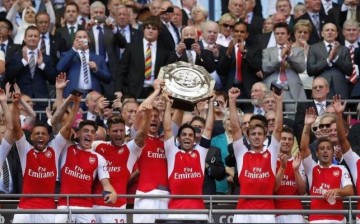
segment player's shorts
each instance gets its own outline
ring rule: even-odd
[[[242,214],[235,214],[234,216],[233,223],[275,223],[275,215],[262,215],[256,214],[252,215]]]
[[[12,223],[54,223],[55,215],[53,214],[15,214]]]
[[[168,206],[169,198],[135,198],[134,205],[134,209],[164,209],[164,210],[168,209]],[[168,214],[133,214],[133,223],[154,223],[156,219],[166,219],[168,216]],[[136,191],[136,195],[169,195],[169,192],[161,190],[155,189],[153,190],[145,193],[140,191]]]
[[[96,223],[95,220],[95,215],[93,214],[71,214],[70,218],[69,215],[70,214],[56,214],[55,217],[55,223],[67,223],[68,221],[68,220],[73,223]],[[69,209],[67,208],[74,209],[93,209],[90,207],[72,206],[66,207],[68,206],[58,206],[58,209]]]
[[[311,221],[308,223],[336,223],[341,224],[346,223],[346,218],[344,218],[344,219],[340,221],[338,220],[319,220]]]
[[[209,218],[207,214],[168,214],[168,219],[181,220],[208,220]]]
[[[276,223],[305,223],[305,220],[303,216],[301,215],[280,215],[275,217]]]
[[[121,212],[119,209],[126,209],[126,204],[120,207],[114,207],[104,206],[94,205],[93,208],[96,209],[108,209],[115,210],[116,208],[116,214],[95,214],[96,219],[96,223],[127,223],[127,218],[126,214],[121,214]],[[119,212],[120,214],[118,214]]]

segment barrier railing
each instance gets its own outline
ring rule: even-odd
[[[258,195],[180,195],[118,195],[118,198],[189,198],[204,199],[206,204],[207,209],[200,209],[196,210],[184,209],[175,210],[171,209],[162,210],[158,209],[119,209],[115,213],[128,214],[207,214],[209,217],[209,223],[213,223],[213,216],[216,215],[252,214],[298,214],[302,215],[317,214],[341,214],[347,217],[347,222],[352,223],[354,215],[360,214],[360,210],[353,209],[353,207],[360,196],[343,197],[344,209],[338,210],[312,210],[308,209],[300,210],[282,210],[278,209],[266,210],[241,210],[235,209],[235,206],[239,198],[248,199],[300,199],[304,205],[308,206],[310,202],[310,199],[324,199],[323,196],[310,196],[306,195],[302,196],[282,195],[274,195],[270,196]],[[71,216],[73,214],[114,214],[114,209],[71,209],[68,207],[67,209],[8,209],[0,208],[0,214],[67,214]],[[88,198],[103,197],[102,195],[86,194],[79,195],[77,194],[34,194],[2,194],[0,197],[0,205],[11,204],[16,204],[19,200],[13,198],[28,197],[52,197],[56,198],[63,197],[67,197],[67,205],[69,206],[69,199],[73,197],[82,198]],[[218,207],[225,204],[234,208],[219,209]]]

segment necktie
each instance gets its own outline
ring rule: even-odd
[[[85,18],[83,17],[81,17],[80,21],[81,19],[81,25],[84,26],[85,26],[86,22]]]
[[[187,54],[188,60],[189,63],[194,64],[194,61],[193,56],[191,50],[187,50]]]
[[[3,42],[1,45],[0,43],[1,48],[0,46],[0,50],[4,52],[5,55],[6,51],[6,46]]]
[[[98,40],[99,54],[103,56],[105,59],[105,53],[104,38],[104,34],[101,26],[99,25],[98,24],[97,28],[99,31],[98,36]]]
[[[283,59],[281,62],[280,66],[280,70],[279,74],[280,72],[279,76],[280,74],[279,79],[282,84],[283,83],[287,81],[286,72],[286,61]],[[282,46],[280,46],[280,54],[281,52],[284,47]]]
[[[35,71],[36,65],[35,60],[35,56],[33,51],[28,52],[30,53],[29,67],[32,78],[34,78]]]
[[[243,60],[242,56],[243,56],[241,51],[240,48],[240,46],[237,51],[237,80],[240,82],[242,82],[242,60]]]
[[[328,53],[330,53],[332,49],[332,45],[330,44],[326,46],[328,47]]]
[[[84,51],[81,52],[82,57],[81,58],[82,64],[82,68],[84,75],[84,83],[87,84],[89,83],[89,79],[88,68],[87,64],[86,55]]]
[[[262,111],[260,107],[258,107],[256,111],[256,114],[262,114]]]
[[[75,28],[76,27],[72,26],[70,28],[70,37],[72,43],[74,41],[75,33]]]
[[[125,29],[121,29],[120,27],[120,33],[123,37],[127,37],[125,35]]]
[[[41,39],[40,49],[43,54],[46,54],[45,37],[45,35],[43,35],[42,34]]]
[[[146,80],[150,80],[151,79],[152,67],[151,49],[151,44],[150,41],[147,45],[147,47],[145,57],[145,78]]]
[[[349,19],[357,21],[356,20],[356,8],[352,7],[353,8],[349,8],[350,17],[349,15],[348,18]]]
[[[318,33],[319,35],[320,33],[320,27],[319,16],[317,14],[313,14],[312,16],[314,25]]]
[[[3,187],[5,192],[8,192],[9,190],[10,183],[9,176],[9,171],[7,163],[7,159],[5,159],[5,162],[4,160],[2,168],[3,178]]]
[[[325,109],[323,104],[321,103],[316,103],[316,105],[320,107],[319,115],[321,116],[325,113]]]
[[[352,74],[351,75],[349,81],[354,84],[357,82],[357,78],[355,65],[354,62],[354,53],[355,49],[353,45],[351,44],[349,48],[350,50],[351,61],[353,66]]]

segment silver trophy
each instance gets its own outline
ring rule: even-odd
[[[209,94],[213,90],[215,85],[215,81],[209,74],[206,69],[201,66],[195,65],[185,62],[180,61],[178,62],[161,67],[158,77],[159,79],[163,79],[165,81],[165,85],[164,89],[170,93],[169,97],[173,99],[174,101],[172,105],[173,108],[188,111],[193,111],[194,107],[197,102],[205,100],[209,98]]]

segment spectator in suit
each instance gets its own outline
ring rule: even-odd
[[[196,5],[197,1],[195,0],[181,0],[183,16],[182,23],[183,26],[185,26],[189,25],[188,21],[192,19],[192,10],[195,5]]]
[[[109,0],[107,3],[107,9],[109,13],[108,18],[109,21],[113,23],[115,23],[115,19],[117,14],[117,10],[118,8],[122,3],[122,1],[120,0]]]
[[[295,20],[299,18],[301,16],[306,13],[306,6],[303,4],[297,3],[299,4],[296,4],[293,11],[294,11],[293,14]]]
[[[323,39],[322,38],[321,31],[322,33],[323,27],[328,21],[327,15],[323,13],[322,14],[320,10],[322,5],[320,0],[305,0],[305,3],[307,12],[301,16],[296,20],[295,19],[295,24],[298,20],[302,19],[309,20],[314,28],[311,33],[310,36],[309,40],[309,44],[313,44],[318,42]]]
[[[40,33],[37,27],[31,26],[26,29],[24,39],[25,45],[22,50],[15,53],[11,61],[10,60],[7,69],[8,71],[6,75],[7,79],[11,82],[16,82],[20,88],[22,93],[27,95],[32,98],[49,98],[48,89],[43,87],[46,87],[46,81],[49,81],[51,83],[55,83],[57,72],[51,61],[50,57],[44,54],[38,49],[38,45],[40,40]],[[45,110],[47,103],[38,102],[34,107],[34,110]]]
[[[168,62],[183,61],[195,64],[196,65],[202,66],[210,73],[214,72],[216,67],[213,55],[211,51],[204,49],[200,48],[199,40],[195,26],[188,26],[183,29],[181,42],[177,46],[175,52],[171,53],[170,57]]]
[[[293,29],[295,24],[294,23],[294,18],[292,14],[291,16],[292,7],[290,1],[291,0],[277,0],[276,5],[276,11],[284,14],[286,18],[286,22],[288,25],[290,29],[290,34],[292,35],[294,34]]]
[[[199,5],[197,5],[193,7],[192,12],[193,19],[192,20],[192,25],[195,26],[198,32],[198,35],[201,36],[201,28],[203,23],[207,20],[209,12],[208,11],[208,10],[203,7]]]
[[[228,47],[230,42],[233,38],[233,34],[235,22],[235,18],[229,13],[225,13],[227,14],[222,15],[219,21],[220,33],[219,31],[218,36],[216,42],[216,43],[225,47]]]
[[[325,40],[310,46],[308,55],[307,64],[307,71],[309,76],[313,76],[317,77],[320,76],[325,78],[328,82],[330,87],[330,92],[328,96],[330,98],[336,94],[341,95],[344,99],[348,99],[349,93],[346,77],[351,75],[352,71],[352,66],[349,49],[345,47],[340,45],[336,40],[338,34],[337,29],[335,25],[331,23],[328,23],[324,25],[322,32],[322,36]]]
[[[144,38],[133,43],[127,45],[120,63],[120,72],[119,77],[121,78],[121,82],[119,83],[120,89],[124,94],[131,94],[138,98],[146,98],[153,90],[153,82],[157,77],[160,67],[161,67],[167,64],[169,52],[159,42],[158,38],[162,25],[158,17],[151,16],[143,23],[143,34]]]
[[[79,12],[79,8],[77,4],[73,2],[69,2],[65,7],[64,16],[64,21],[66,22],[64,26],[56,30],[56,35],[60,38],[65,42],[65,47],[66,51],[70,49],[73,45],[75,34],[78,30],[85,28],[77,23],[77,19]]]
[[[350,56],[352,64],[352,71],[351,76],[347,77],[349,81],[350,98],[359,99],[360,97],[360,90],[359,73],[360,55],[360,51],[358,39],[360,33],[359,30],[360,27],[358,22],[350,19],[344,22],[342,31],[345,38],[344,46],[348,48],[350,52]],[[354,112],[356,109],[356,105],[355,105],[351,107]]]
[[[91,120],[95,121],[96,124],[100,126],[104,126],[104,122],[101,119],[99,115],[99,108],[97,108],[97,102],[102,96],[101,94],[95,91],[92,91],[87,94],[85,99],[85,103],[87,110],[82,116],[82,120]]]
[[[175,26],[178,30],[179,34],[181,34],[183,27],[184,27],[182,23],[183,16],[183,12],[181,8],[177,6],[174,6],[174,12],[171,18],[171,21]]]
[[[266,19],[265,19],[263,24],[262,33],[271,33],[273,31],[273,27],[274,27],[273,21],[271,17],[270,17]]]
[[[79,12],[77,18],[77,23],[82,26],[84,27],[86,23],[90,18],[90,5],[89,0],[76,0],[74,1],[79,7]]]
[[[88,43],[90,40],[88,33],[84,30],[78,30],[75,34],[75,39],[72,48],[66,52],[62,54],[57,66],[58,71],[66,72],[69,83],[64,90],[64,97],[66,97],[70,94],[72,90],[77,89],[83,89],[86,93],[92,90],[102,93],[100,85],[101,82],[108,83],[111,81],[111,75],[108,69],[103,57],[90,52]]]
[[[240,19],[244,19],[246,15],[246,9],[245,0],[229,0],[228,4],[228,8],[229,12],[232,16],[236,18],[236,22],[240,21]]]
[[[324,14],[328,16],[331,10],[337,10],[341,8],[339,4],[335,3],[334,2],[330,0],[331,1],[327,0],[321,0],[321,9],[320,11],[323,15]],[[331,18],[330,15],[329,18]]]
[[[329,90],[329,86],[328,81],[324,78],[320,76],[314,79],[312,85],[312,95],[313,101],[309,102],[301,103],[298,104],[295,117],[296,128],[295,131],[298,142],[300,142],[300,138],[303,130],[304,122],[304,118],[303,114],[305,114],[306,110],[312,107],[316,109],[315,110],[317,116],[322,116],[325,112],[325,108],[330,104],[325,100],[328,98]]]
[[[257,50],[253,46],[249,44],[248,39],[248,24],[241,22],[237,22],[234,27],[234,32],[233,39],[230,43],[226,51],[225,56],[221,57],[218,68],[218,72],[222,79],[222,83],[225,88],[223,89],[228,90],[234,86],[240,88],[241,92],[240,98],[245,99],[251,99],[251,89],[254,83],[261,81],[262,77],[261,70],[261,55],[259,56]]]
[[[255,115],[265,115],[265,111],[262,105],[266,92],[269,91],[266,85],[262,82],[257,82],[253,84],[251,90],[251,101],[252,107],[246,109],[245,112],[248,113],[252,113]]]
[[[164,48],[170,51],[174,50],[177,43],[179,43],[180,39],[180,34],[177,29],[175,25],[171,22],[171,18],[173,14],[173,5],[171,1],[170,0],[166,0],[161,2],[161,9],[160,16],[162,24],[161,25],[161,31],[159,34],[158,40],[160,44],[162,44]]]
[[[152,16],[156,16],[160,15],[161,11],[161,6],[162,0],[154,0],[153,2],[152,0],[149,6],[149,10]]]
[[[262,67],[265,77],[264,82],[269,89],[273,81],[282,86],[284,100],[307,100],[303,85],[298,74],[304,72],[306,67],[304,51],[300,48],[296,47],[292,47],[292,45],[289,41],[290,35],[290,31],[289,26],[285,23],[278,23],[274,25],[274,30],[277,46],[269,48],[263,50],[262,59]],[[285,111],[291,112],[295,112],[295,105],[291,104],[285,104]]]

